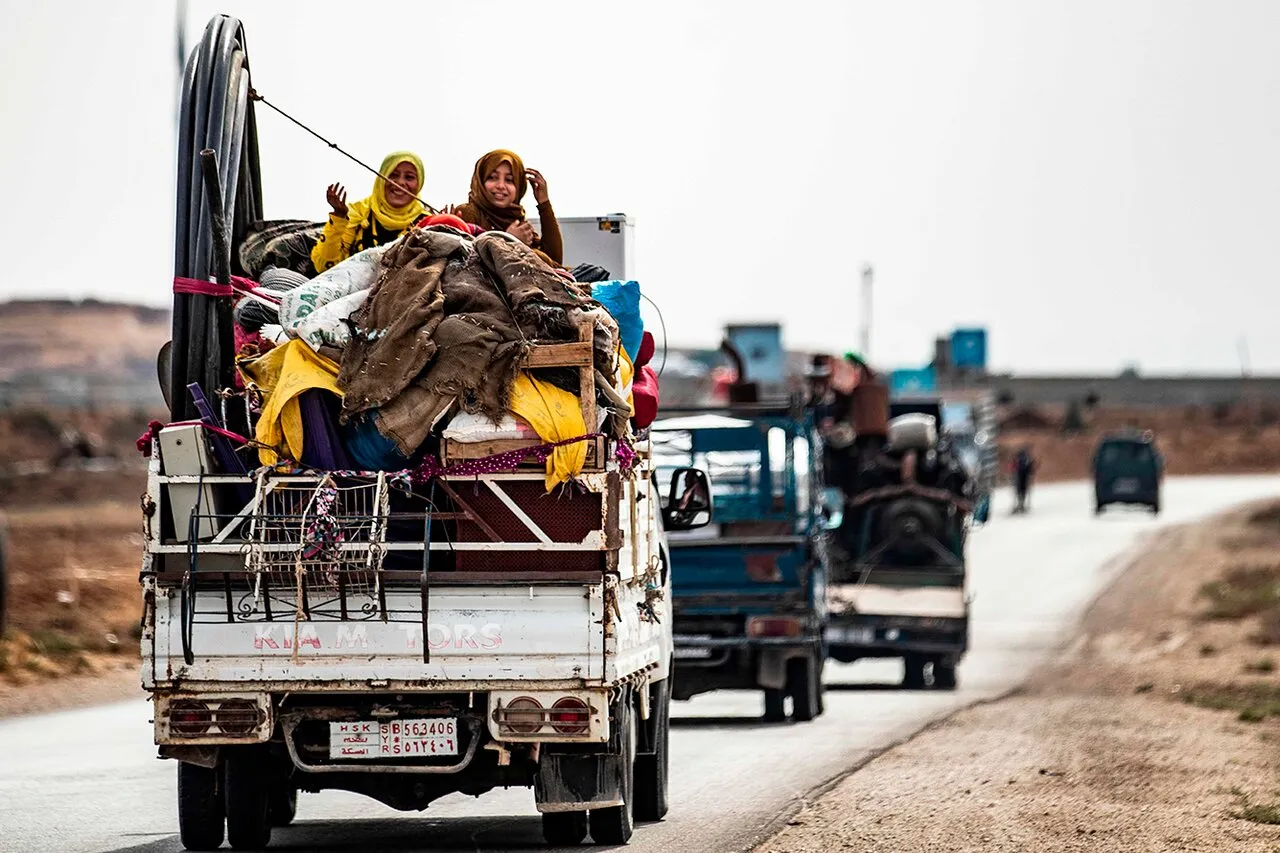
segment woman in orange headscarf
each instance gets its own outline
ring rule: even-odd
[[[563,265],[563,244],[557,220],[549,199],[546,179],[535,169],[526,169],[520,157],[512,151],[500,149],[485,154],[476,163],[471,180],[468,202],[456,208],[455,213],[465,221],[489,230],[499,230],[511,233],[527,245],[542,252],[557,265]],[[538,234],[528,222],[520,202],[530,186],[533,190],[542,234]]]

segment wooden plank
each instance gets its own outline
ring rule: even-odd
[[[593,360],[585,366],[579,368],[579,397],[585,428],[587,433],[595,432],[597,428],[596,403],[596,395]],[[579,341],[592,348],[594,337],[594,325],[590,322],[584,322],[579,327]]]
[[[593,364],[593,348],[590,342],[584,343],[534,345],[525,357],[524,366],[528,368],[555,367],[572,367],[589,366]]]

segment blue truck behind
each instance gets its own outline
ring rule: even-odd
[[[811,411],[751,404],[727,408],[667,411],[650,434],[659,468],[697,467],[710,475],[714,522],[696,531],[668,531],[673,590],[675,672],[672,697],[681,701],[706,692],[729,689],[764,691],[764,718],[772,722],[790,718],[807,722],[823,712],[823,630],[826,619],[826,557],[822,542],[824,516],[815,466],[821,451]]]

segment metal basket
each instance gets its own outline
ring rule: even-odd
[[[256,576],[255,587],[259,589],[264,578],[275,587],[294,585],[298,590],[323,594],[375,594],[385,551],[389,508],[389,490],[385,475],[380,473],[372,483],[340,483],[331,475],[304,478],[270,479],[261,475],[257,482],[256,508],[249,523],[247,569]]]

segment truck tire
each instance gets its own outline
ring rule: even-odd
[[[819,713],[819,693],[821,689],[816,662],[812,657],[792,658],[787,663],[787,693],[792,697],[792,719],[798,722],[812,721]]]
[[[628,843],[634,831],[633,803],[634,799],[634,777],[637,741],[637,719],[628,702],[620,704],[618,724],[621,728],[623,739],[621,746],[624,757],[622,787],[623,801],[622,805],[590,810],[589,816],[590,835],[597,844],[623,845]]]
[[[262,849],[269,844],[272,830],[271,809],[271,774],[265,760],[265,753],[253,747],[241,747],[228,750],[224,768],[224,783],[228,841],[234,849]]]
[[[763,721],[770,723],[784,722],[786,718],[786,712],[785,705],[786,693],[784,689],[765,688],[764,692],[764,706]]]
[[[634,773],[634,816],[637,821],[650,822],[661,820],[669,811],[668,790],[670,762],[669,745],[670,717],[670,677],[655,685],[651,714],[656,715],[654,742],[654,752],[650,755],[637,755]]]
[[[223,843],[225,828],[225,815],[218,770],[184,762],[179,762],[177,780],[180,839],[185,849],[196,851],[209,851],[219,849]]]
[[[588,813],[584,811],[570,811],[566,812],[542,812],[542,830],[544,839],[550,846],[575,846],[581,844],[586,837],[588,826]]]
[[[269,806],[271,826],[276,827],[284,827],[290,825],[296,817],[298,794],[298,790],[288,778],[281,778],[276,781],[271,793]]]
[[[904,657],[904,675],[902,685],[904,689],[915,690],[926,687],[924,675],[925,659],[919,655],[909,654]]]
[[[957,686],[956,664],[947,664],[936,660],[933,665],[933,677],[934,687],[941,690],[955,690]]]

